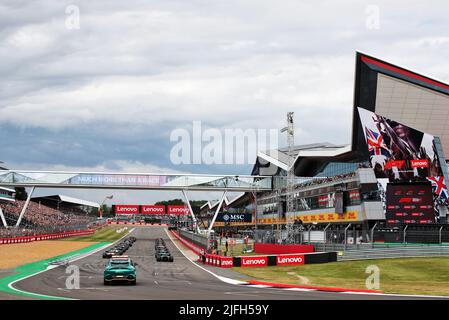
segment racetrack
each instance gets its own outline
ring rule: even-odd
[[[380,295],[335,293],[314,291],[306,292],[267,288],[260,288],[229,284],[222,281],[194,264],[180,252],[167,235],[163,227],[136,227],[132,235],[138,239],[126,253],[138,264],[137,271],[137,286],[119,285],[103,286],[103,271],[107,260],[102,258],[100,252],[71,263],[80,267],[80,289],[66,289],[65,283],[68,276],[65,272],[65,267],[60,266],[15,283],[13,287],[25,291],[45,295],[87,300],[96,299],[148,299],[155,300],[160,299],[219,300],[261,299],[265,300],[280,299],[286,300],[293,299],[396,299],[401,297]],[[174,258],[174,263],[156,262],[154,255],[154,240],[159,237],[164,238],[168,247]]]

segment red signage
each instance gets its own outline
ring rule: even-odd
[[[291,254],[287,255],[280,255],[276,257],[276,265],[295,265],[304,264],[304,255],[300,254]]]
[[[233,257],[221,257],[221,267],[224,267],[229,268],[233,267]]]
[[[241,267],[252,267],[267,266],[268,264],[268,258],[265,256],[258,256],[254,257],[241,257]]]
[[[139,205],[115,205],[115,214],[139,214]]]
[[[410,162],[411,168],[427,168],[429,167],[429,163],[427,159],[423,159],[425,160],[411,160]]]
[[[388,161],[385,165],[385,169],[391,169],[393,167],[398,167],[396,168],[400,169],[404,166],[405,162],[404,160],[391,160],[393,161]]]
[[[178,215],[189,214],[189,210],[187,206],[179,205],[169,205],[168,208],[168,214],[173,214]]]
[[[142,205],[141,208],[141,214],[164,214],[166,213],[165,206],[163,205]]]

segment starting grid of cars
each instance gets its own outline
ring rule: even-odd
[[[137,280],[136,267],[138,264],[133,262],[131,258],[124,254],[133,244],[137,239],[134,237],[129,237],[104,252],[103,253],[102,257],[109,259],[104,271],[104,285],[108,285],[114,282],[125,282],[132,285],[136,285]],[[174,259],[166,245],[164,239],[159,238],[155,240],[155,257],[157,262],[173,262]]]
[[[158,262],[162,261],[167,262],[172,262],[174,261],[173,257],[166,246],[165,241],[161,238],[160,238],[155,241],[155,257]]]

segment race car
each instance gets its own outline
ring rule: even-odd
[[[127,256],[113,256],[109,261],[104,271],[104,285],[108,285],[114,282],[125,282],[132,285],[136,285],[136,268],[137,264],[136,264]]]
[[[104,252],[103,254],[103,258],[107,258],[109,259],[113,257],[111,256],[120,255],[122,253],[121,250],[118,249],[114,247],[114,248],[109,249]]]
[[[161,262],[159,261],[166,262],[172,262],[174,261],[173,256],[169,253],[171,252],[165,251],[158,251],[160,252],[156,252],[155,257],[156,257],[156,261]]]

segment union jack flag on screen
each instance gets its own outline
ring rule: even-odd
[[[435,177],[428,177],[428,180],[431,182],[433,191],[436,194],[440,197],[446,199],[448,199],[448,191],[443,176],[437,176]]]
[[[374,156],[375,155],[383,155],[387,157],[391,156],[389,149],[387,147],[381,134],[371,130],[365,127],[368,148],[370,155]]]

